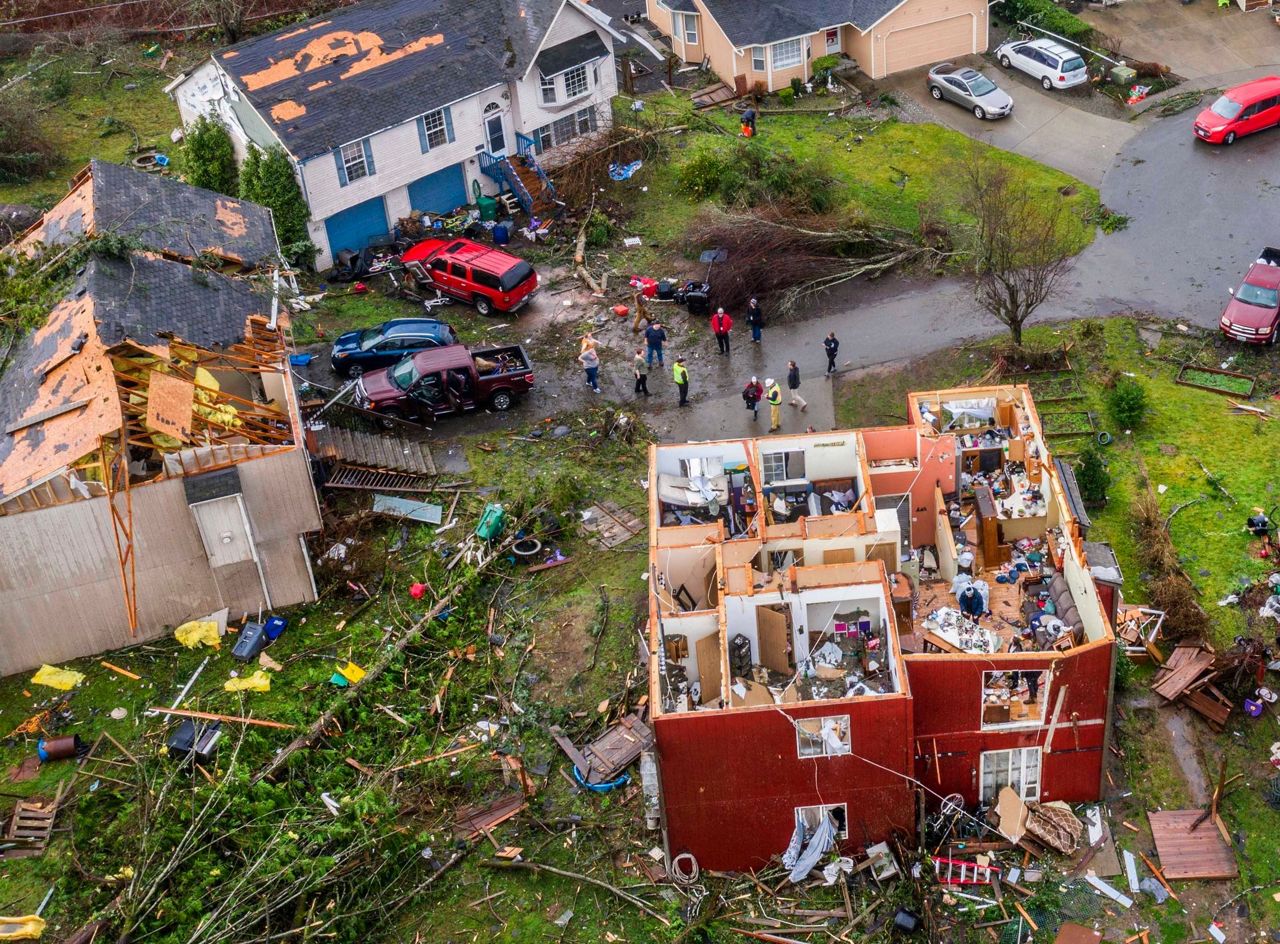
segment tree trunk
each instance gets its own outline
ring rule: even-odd
[[[1023,327],[1021,321],[1013,320],[1009,320],[1008,325],[1013,343],[1017,347],[1021,348],[1022,344]]]

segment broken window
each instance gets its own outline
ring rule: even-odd
[[[366,152],[363,140],[352,144],[342,145],[341,150],[341,159],[346,179],[348,183],[370,176],[366,158]]]
[[[591,106],[587,108],[579,110],[575,115],[578,134],[585,134],[596,130],[596,124],[595,107]]]
[[[1020,670],[1006,672],[984,671],[982,687],[982,729],[1024,726],[1040,726],[1045,722],[1049,683],[1049,672],[1042,670]]]
[[[795,820],[797,825],[801,825],[805,828],[806,834],[811,834],[820,824],[825,815],[830,814],[836,823],[836,838],[843,839],[848,838],[847,804],[832,804],[795,807]]]
[[[985,752],[981,753],[981,779],[980,802],[994,802],[1002,787],[1009,786],[1024,800],[1031,801],[1038,800],[1040,791],[1040,749],[1035,747]]]
[[[798,756],[802,758],[846,755],[851,752],[851,732],[850,717],[846,715],[799,719],[796,723]]]
[[[556,84],[554,76],[546,76],[544,75],[540,77],[541,100],[543,104],[553,104],[556,100]]]
[[[587,93],[589,89],[588,74],[586,65],[577,65],[564,73],[564,80],[567,99],[572,99]]]

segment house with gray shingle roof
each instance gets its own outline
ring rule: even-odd
[[[772,92],[788,86],[793,78],[810,79],[813,59],[832,54],[852,59],[872,79],[987,50],[988,42],[987,0],[755,0],[646,0],[648,17],[670,41],[674,52],[686,62],[706,64],[741,95],[758,86]]]
[[[185,124],[206,113],[226,123],[241,156],[248,147],[282,147],[292,161],[311,214],[310,237],[320,249],[316,267],[327,269],[342,250],[358,251],[391,231],[397,220],[413,213],[447,214],[505,186],[498,162],[518,155],[552,165],[577,138],[610,123],[610,103],[617,90],[612,44],[621,38],[603,14],[581,0],[368,0],[228,47],[169,87]]]

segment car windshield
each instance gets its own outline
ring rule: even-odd
[[[408,357],[391,369],[391,378],[394,384],[402,391],[406,391],[422,376],[417,368],[412,357]]]
[[[1280,290],[1254,285],[1245,281],[1240,287],[1236,295],[1237,300],[1248,304],[1270,309],[1274,309],[1280,306]]]
[[[993,82],[983,75],[979,74],[969,79],[968,84],[973,95],[978,96],[984,96],[998,89]]]
[[[514,265],[501,276],[500,282],[501,288],[505,291],[511,291],[523,282],[533,274],[533,268],[526,262],[522,260]]]
[[[1223,95],[1217,99],[1211,107],[1211,109],[1215,114],[1228,120],[1236,118],[1242,110],[1242,105]]]
[[[359,333],[359,346],[362,351],[367,351],[371,349],[382,340],[383,335],[379,329],[365,329]]]
[[[1065,73],[1075,72],[1086,68],[1082,58],[1077,56],[1064,61],[1062,65],[1062,71]]]

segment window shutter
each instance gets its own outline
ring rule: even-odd
[[[373,176],[376,172],[372,152],[370,139],[366,138],[361,142],[362,144],[368,176]]]
[[[429,152],[430,148],[427,137],[424,115],[416,118],[416,124],[421,153],[425,154]]]
[[[443,115],[447,140],[451,144],[455,141],[455,137],[450,107],[446,106],[443,110]]]
[[[348,181],[342,156],[342,149],[340,147],[333,152],[336,166],[338,179],[341,187],[347,187]]]

